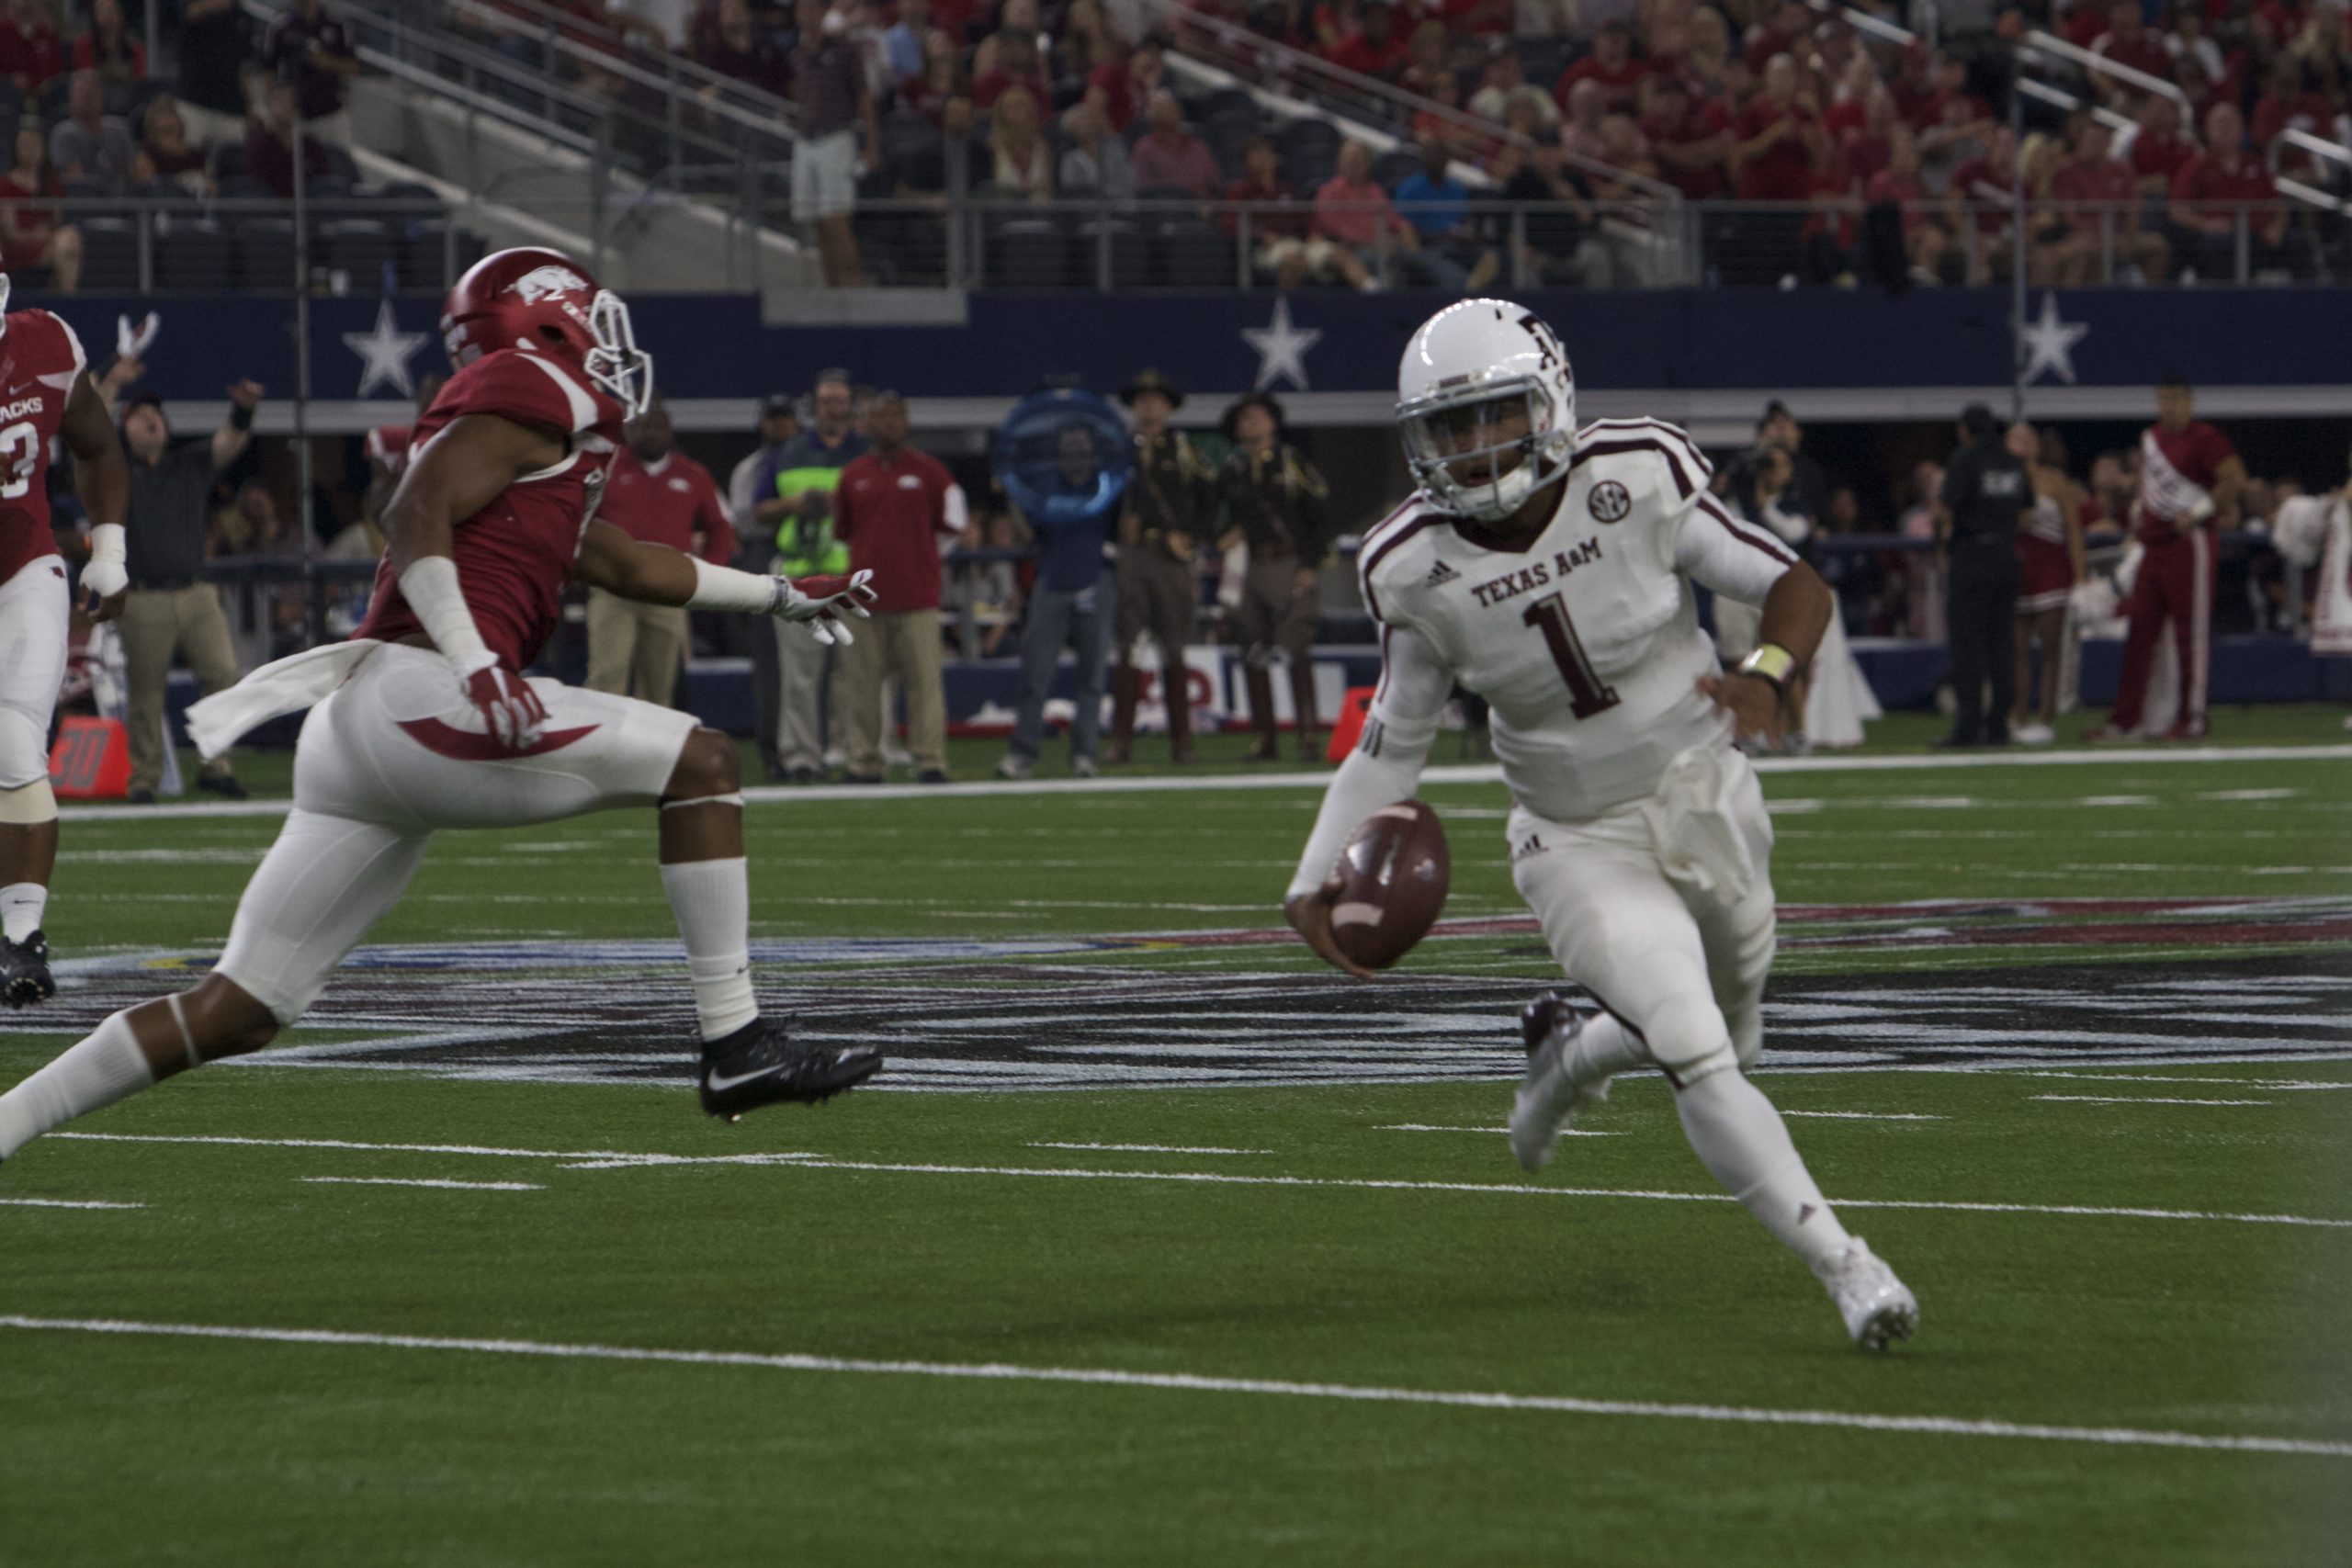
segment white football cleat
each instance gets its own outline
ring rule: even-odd
[[[1577,1108],[1605,1100],[1610,1079],[1593,1071],[1577,1047],[1586,1021],[1599,1010],[1573,1003],[1557,990],[1537,998],[1521,1011],[1522,1032],[1528,1050],[1527,1068],[1515,1099],[1509,1129],[1511,1150],[1523,1168],[1533,1173],[1547,1164]]]
[[[1883,1351],[1894,1339],[1908,1339],[1916,1330],[1920,1312],[1915,1296],[1885,1262],[1873,1254],[1860,1236],[1850,1236],[1846,1250],[1814,1270],[1829,1292],[1856,1344],[1867,1349]]]
[[[2040,723],[2028,723],[2013,727],[2010,732],[2012,742],[2022,745],[2047,745],[2054,742],[2054,732],[2051,726]]]

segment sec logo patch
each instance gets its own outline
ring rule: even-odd
[[[1631,512],[1631,502],[1629,493],[1623,485],[1614,480],[1603,480],[1589,493],[1588,503],[1591,515],[1601,524],[1612,524],[1622,520]]]

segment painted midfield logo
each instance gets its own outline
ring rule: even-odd
[[[1623,485],[1614,480],[1603,480],[1589,492],[1588,503],[1591,515],[1601,524],[1614,524],[1623,519],[1631,511],[1630,494]]]

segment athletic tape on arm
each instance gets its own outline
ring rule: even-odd
[[[766,614],[775,606],[779,591],[779,578],[712,564],[695,557],[692,559],[696,580],[695,590],[684,607],[749,614]]]

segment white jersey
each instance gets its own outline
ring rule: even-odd
[[[1480,525],[1434,512],[1419,494],[1367,535],[1359,562],[1366,603],[1381,626],[1385,668],[1362,748],[1374,757],[1416,770],[1433,740],[1442,710],[1456,681],[1491,704],[1494,750],[1515,798],[1535,815],[1559,823],[1585,819],[1654,791],[1670,761],[1694,745],[1728,739],[1727,720],[1696,687],[1717,665],[1713,645],[1697,622],[1692,581],[1743,603],[1758,604],[1797,558],[1770,532],[1739,521],[1706,491],[1712,468],[1681,430],[1655,421],[1600,421],[1580,431],[1557,513],[1532,539],[1504,540]]]

